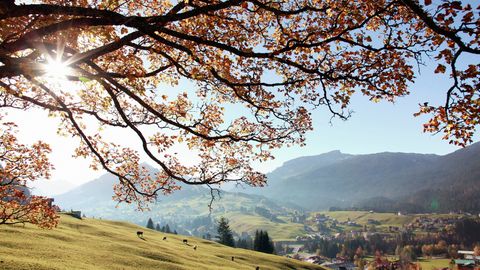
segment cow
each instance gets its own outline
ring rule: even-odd
[[[193,249],[196,250],[197,248],[196,244]]]
[[[143,231],[137,231],[137,236],[141,238],[143,238]]]
[[[183,239],[183,242],[184,244],[188,244],[188,240],[187,239]]]
[[[164,235],[163,240],[167,240],[167,237],[165,236]]]

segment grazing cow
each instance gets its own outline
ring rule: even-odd
[[[184,244],[188,244],[188,240],[187,239],[183,239],[183,242]]]
[[[163,240],[167,240],[167,237],[165,236],[164,235]]]
[[[196,250],[197,248],[196,244],[193,249]]]
[[[232,255],[231,260],[234,261],[234,256],[233,257]]]
[[[141,238],[143,238],[143,231],[137,231],[137,236]]]

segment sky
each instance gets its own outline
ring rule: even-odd
[[[314,123],[314,130],[308,133],[305,147],[295,146],[274,151],[275,159],[271,161],[255,164],[256,168],[262,172],[267,173],[282,165],[286,161],[303,156],[317,155],[334,150],[339,150],[344,153],[355,154],[365,154],[383,152],[401,152],[445,154],[458,150],[457,146],[450,145],[447,141],[441,140],[441,134],[435,135],[422,132],[422,124],[427,121],[427,117],[414,117],[413,114],[418,111],[420,103],[441,104],[445,102],[446,91],[451,83],[445,76],[440,76],[433,73],[434,63],[426,59],[426,66],[421,67],[421,73],[417,73],[416,82],[410,86],[411,95],[404,97],[398,98],[395,103],[384,102],[374,103],[369,101],[367,97],[357,94],[352,98],[350,109],[354,111],[352,117],[346,121],[334,118],[330,124],[330,114],[326,108],[320,108],[312,112],[312,116]],[[55,167],[51,179],[46,181],[42,180],[38,181],[34,184],[34,193],[51,196],[65,192],[74,187],[94,179],[105,173],[104,171],[94,171],[90,169],[88,160],[72,158],[73,151],[79,140],[67,137],[61,137],[56,134],[57,126],[57,120],[47,117],[46,111],[32,110],[27,112],[15,111],[10,111],[7,119],[15,121],[19,126],[19,139],[24,143],[31,143],[40,139],[49,143],[54,151],[50,157]],[[138,149],[141,145],[136,138],[132,140],[132,133],[115,129],[107,132],[108,136],[114,137],[123,144]],[[185,149],[180,147],[175,150],[188,159],[192,155]],[[193,84],[185,83],[182,87],[193,87]]]

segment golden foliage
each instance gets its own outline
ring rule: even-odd
[[[249,0],[177,1],[75,1],[46,0],[39,4],[17,5],[9,1],[0,5],[0,95],[3,101],[1,106],[22,109],[39,106],[61,120],[60,133],[78,137],[81,141],[75,155],[93,158],[93,168],[103,167],[121,180],[115,191],[119,201],[144,203],[155,200],[158,192],[169,193],[180,188],[178,184],[209,185],[231,181],[260,186],[265,185],[265,176],[252,168],[251,161],[270,159],[272,149],[295,144],[304,145],[304,134],[312,129],[311,110],[325,105],[334,116],[344,119],[350,116],[349,105],[351,96],[358,91],[374,102],[382,100],[392,101],[409,93],[408,85],[415,79],[415,64],[422,64],[422,56],[434,55],[438,65],[435,72],[451,74],[452,85],[447,91],[445,105],[422,105],[417,115],[428,114],[432,117],[424,126],[426,132],[444,132],[444,138],[455,144],[465,145],[471,142],[480,117],[479,64],[474,62],[464,67],[456,64],[461,55],[479,55],[479,23],[478,9],[459,1],[443,1],[435,6],[428,0],[423,5],[413,0],[387,0],[345,1],[321,0],[277,1]],[[146,154],[162,171],[152,176],[139,163],[139,153],[103,138],[100,133],[89,131],[83,122],[86,118],[95,120],[103,128],[109,126],[127,128],[133,131]],[[201,158],[197,165],[183,165],[170,150],[177,143],[185,145]],[[45,69],[53,60],[62,63],[70,68],[62,83],[55,83],[46,74]],[[199,90],[171,94],[164,89],[168,86],[175,86],[185,79],[195,83]],[[156,129],[155,134],[146,134],[145,129]]]

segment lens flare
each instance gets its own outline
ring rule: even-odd
[[[44,67],[46,74],[44,74],[48,77],[66,79],[67,76],[71,74],[71,69],[66,63],[52,59],[47,62],[47,63]]]

